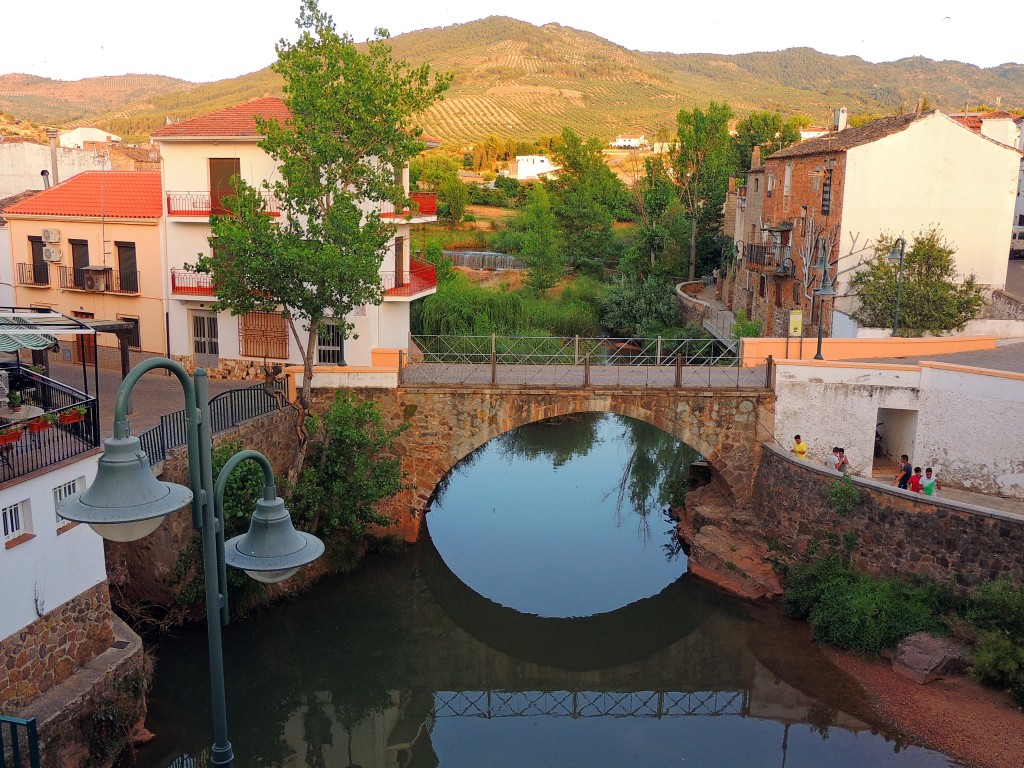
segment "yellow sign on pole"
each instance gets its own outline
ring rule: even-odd
[[[802,337],[803,333],[803,309],[791,309],[789,316],[789,337]]]

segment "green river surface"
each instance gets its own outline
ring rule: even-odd
[[[238,766],[405,768],[647,767],[706,768],[713,766],[922,767],[959,765],[938,753],[909,744],[874,718],[857,684],[833,667],[810,639],[808,625],[785,618],[778,606],[754,604],[730,596],[690,576],[665,512],[671,489],[684,485],[694,451],[643,422],[611,415],[588,414],[522,427],[484,445],[456,467],[437,490],[421,541],[400,556],[368,558],[353,575],[328,577],[306,593],[227,626],[224,633],[229,731]],[[157,738],[138,752],[138,765],[152,768],[205,766],[212,733],[205,629],[194,626],[155,640],[156,672],[146,724]]]

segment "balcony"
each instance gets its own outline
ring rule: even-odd
[[[414,192],[410,193],[411,206],[398,211],[394,203],[385,201],[378,204],[378,211],[383,219],[404,219],[411,223],[428,223],[436,220],[438,202],[436,193],[430,192]]]
[[[382,282],[384,290],[384,298],[417,298],[421,295],[435,290],[437,285],[436,268],[431,264],[412,259],[410,263],[410,267],[406,272],[400,273],[393,271],[387,271],[381,272]]]
[[[100,446],[99,414],[96,399],[54,380],[13,363],[0,365],[0,371],[6,374],[8,391],[22,394],[23,403],[17,412],[5,406],[0,412],[0,485],[79,456]]]
[[[16,279],[19,286],[38,287],[49,287],[50,281],[50,264],[45,263],[18,263]]]
[[[172,268],[170,272],[171,282],[171,293],[179,295],[204,296],[214,296],[214,289],[212,275],[205,273],[199,273],[181,269]]]
[[[208,191],[167,191],[166,196],[167,215],[182,217],[202,217],[207,218],[211,215],[227,215],[231,213],[222,204],[223,197],[214,195]],[[269,215],[275,217],[280,215],[278,200],[264,193],[263,197],[266,202],[265,212]]]
[[[139,272],[134,270],[122,270],[96,266],[82,267],[71,267],[59,266],[59,285],[61,289],[105,293],[136,295],[140,293]]]
[[[743,254],[744,264],[748,270],[769,274],[777,272],[781,263],[791,256],[791,247],[775,244],[745,244]]]

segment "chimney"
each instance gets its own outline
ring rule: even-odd
[[[52,177],[53,175],[52,183],[55,185],[59,184],[58,157],[58,131],[53,128],[46,128],[46,135],[49,141],[51,159]]]
[[[730,175],[728,183],[728,193],[736,193],[736,177]]]
[[[922,97],[918,97],[917,104],[916,113],[918,116],[922,113],[924,101]]]
[[[50,188],[50,172],[44,168],[40,173],[43,180],[44,186],[44,190]]]
[[[761,148],[759,145],[752,148],[751,170],[757,168],[761,166]]]
[[[832,131],[842,131],[847,127],[848,117],[848,112],[847,108],[844,107],[834,110]]]

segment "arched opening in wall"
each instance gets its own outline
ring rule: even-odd
[[[668,433],[644,421],[608,413],[575,413],[519,426],[485,443],[461,461],[436,487],[425,521],[440,556],[470,589],[504,607],[544,617],[588,616],[616,609],[655,594],[686,574],[686,555],[678,541],[669,509],[683,505],[693,465],[702,463],[700,454]]]

